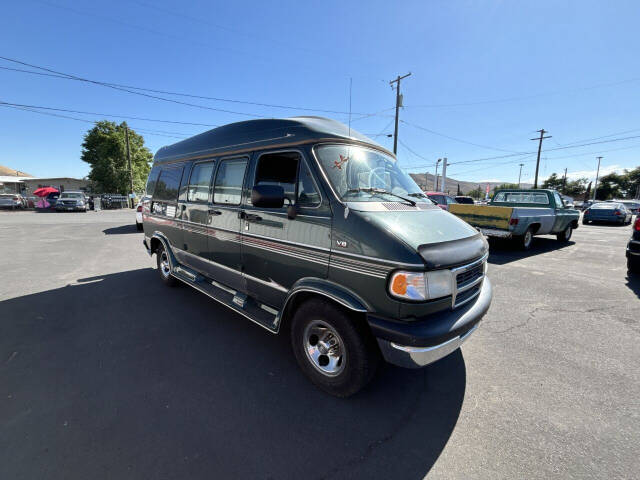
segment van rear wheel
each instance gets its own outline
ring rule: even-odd
[[[160,243],[156,250],[157,268],[161,279],[165,285],[172,287],[176,286],[178,282],[171,274],[171,268],[169,259],[169,255],[162,243]]]
[[[371,381],[380,362],[380,353],[373,337],[369,331],[355,319],[351,317],[341,309],[326,300],[313,299],[305,302],[297,309],[292,320],[291,333],[292,348],[297,361],[304,374],[318,387],[331,395],[339,397],[347,397],[356,393]]]

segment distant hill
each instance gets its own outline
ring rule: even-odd
[[[0,165],[0,176],[12,176],[27,177],[31,177],[34,176],[24,172],[23,172],[7,167]]]
[[[446,184],[446,190],[453,195],[457,195],[458,184],[462,193],[465,194],[472,190],[476,189],[480,186],[482,190],[486,189],[487,183],[489,183],[491,191],[495,187],[507,182],[479,182],[460,181],[450,177],[447,177]],[[425,186],[425,174],[417,174],[411,173],[410,175],[420,187],[427,191],[431,191],[435,190],[435,176],[432,174],[427,174],[426,189]],[[527,189],[532,188],[532,184],[522,183],[520,187]],[[442,178],[439,174],[439,189],[441,188]]]

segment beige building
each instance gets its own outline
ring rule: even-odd
[[[79,179],[67,177],[51,178],[26,178],[22,177],[21,181],[24,186],[24,194],[30,197],[37,188],[50,186],[59,190],[60,192],[74,190],[87,191],[89,187],[89,181],[85,179]]]

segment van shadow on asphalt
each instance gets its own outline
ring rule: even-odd
[[[385,365],[369,388],[349,399],[335,399],[318,390],[298,370],[286,335],[274,336],[194,290],[184,286],[172,289],[161,284],[154,269],[143,269],[79,280],[76,284],[0,302],[0,376],[4,379],[0,404],[0,469],[3,478],[344,478],[423,478],[434,464],[456,425],[465,394],[466,370],[461,350],[422,370],[406,370]]]
[[[540,236],[533,239],[530,249],[526,251],[520,249],[516,242],[508,240],[496,239],[490,239],[490,255],[487,261],[491,264],[502,265],[525,258],[530,257],[573,246],[576,243],[572,240],[566,243],[561,242],[554,238],[548,238]]]
[[[108,228],[103,230],[104,235],[123,234],[143,233],[137,229],[136,225],[132,223],[132,224],[123,225],[121,226]]]
[[[640,273],[634,273],[628,272],[625,285],[640,299]]]

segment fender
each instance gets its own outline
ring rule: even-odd
[[[165,235],[161,233],[156,231],[151,237],[150,246],[149,244],[150,250],[150,255],[154,254],[152,249],[154,240],[158,241],[162,243],[165,250],[168,254],[170,266],[172,272],[179,264],[176,259],[172,250],[169,242]]]
[[[290,290],[276,319],[277,328],[279,329],[282,320],[288,316],[290,307],[297,295],[304,292],[317,294],[328,298],[340,304],[350,310],[357,312],[365,313],[371,311],[370,306],[360,297],[349,289],[325,279],[310,277],[306,277],[297,281]]]

